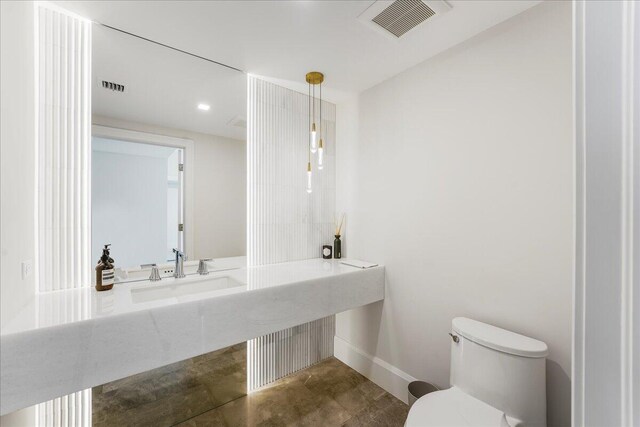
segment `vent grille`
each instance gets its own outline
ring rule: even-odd
[[[125,86],[121,84],[116,83],[103,80],[102,83],[102,87],[105,89],[111,90],[117,92],[124,92],[125,90]]]
[[[372,21],[398,38],[437,13],[421,0],[396,0],[389,6],[372,19]]]
[[[242,116],[237,116],[233,118],[228,122],[228,125],[246,129],[247,127],[247,120]]]

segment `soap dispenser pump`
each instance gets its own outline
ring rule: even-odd
[[[112,289],[114,284],[115,278],[114,260],[110,256],[110,250],[109,248],[110,244],[105,244],[102,255],[98,262],[97,266],[95,267],[96,273],[96,283],[95,287],[97,291],[104,291]]]

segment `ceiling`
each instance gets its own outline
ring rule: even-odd
[[[57,1],[62,6],[86,17],[241,69],[249,73],[263,76],[295,89],[305,90],[304,75],[311,70],[323,71],[326,76],[324,93],[328,99],[336,101],[373,86],[539,3],[535,0],[488,1],[478,0],[467,1],[449,0],[452,9],[446,13],[426,21],[399,39],[386,38],[358,20],[358,16],[371,5],[373,1],[156,1]]]
[[[246,127],[240,127],[234,124],[234,119],[246,116],[246,78],[244,74],[149,42],[99,25],[94,25],[93,32],[92,67],[92,114],[134,122],[221,136],[242,140],[246,140]],[[124,92],[113,91],[102,87],[103,80],[126,86]],[[201,103],[209,105],[210,111],[201,111],[196,107]]]

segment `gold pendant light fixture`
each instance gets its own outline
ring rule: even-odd
[[[307,192],[312,193],[311,176],[312,178],[311,157],[312,154],[318,154],[318,169],[322,171],[323,165],[324,145],[322,135],[322,85],[324,78],[323,74],[317,71],[313,71],[306,74],[306,81],[308,84],[309,106],[309,134],[308,153],[307,176]],[[319,127],[316,126],[316,121],[315,104],[316,106],[315,90],[315,86],[319,86]]]

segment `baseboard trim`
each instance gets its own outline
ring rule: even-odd
[[[334,356],[341,361],[350,367],[366,377],[402,401],[408,404],[408,384],[416,379],[398,368],[379,358],[371,355],[356,347],[336,335],[334,338]]]

